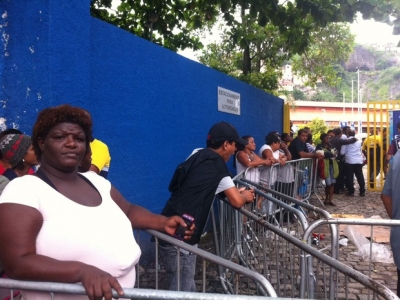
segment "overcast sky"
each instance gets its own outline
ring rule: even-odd
[[[394,43],[396,46],[400,39],[400,35],[393,35],[392,32],[393,28],[385,23],[376,22],[372,20],[364,20],[360,17],[354,23],[350,25],[351,32],[356,36],[356,42],[362,44],[371,44],[375,43],[382,44]]]

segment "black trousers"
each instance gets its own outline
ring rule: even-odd
[[[369,179],[369,183],[371,187],[373,187],[375,178],[379,175],[381,167],[380,148],[377,148],[376,150],[375,157],[373,150],[368,153],[368,157]],[[376,172],[374,172],[374,168],[375,168]]]
[[[364,194],[365,192],[365,181],[362,169],[363,165],[361,164],[347,164],[346,162],[345,166],[346,180],[346,187],[349,194],[354,194],[355,191],[354,186],[354,174],[360,187],[360,191],[359,189],[360,194]]]

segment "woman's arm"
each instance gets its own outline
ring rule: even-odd
[[[288,151],[288,146],[284,143],[282,142],[280,147],[284,152],[287,159],[287,161],[288,161],[292,160],[292,156],[289,150]]]
[[[273,163],[268,159],[264,159],[260,158],[257,154],[253,153],[254,160],[250,161],[247,155],[244,151],[238,151],[236,155],[237,159],[239,163],[246,167],[257,167],[263,165],[270,165]]]
[[[10,203],[0,204],[0,258],[3,264],[6,275],[13,279],[23,280],[44,281],[71,283],[81,282],[85,288],[90,300],[102,296],[108,300],[112,300],[112,288],[122,295],[123,291],[117,280],[109,274],[93,266],[75,261],[61,261],[45,256],[36,254],[36,240],[43,223],[43,219],[41,214],[37,209],[25,205]]]
[[[287,160],[287,158],[285,154],[281,152],[279,152],[279,161],[282,166],[285,165],[285,164]]]
[[[140,206],[134,205],[128,202],[116,188],[112,186],[111,191],[111,197],[127,216],[131,223],[133,229],[152,229],[164,232],[170,235],[176,234],[175,233],[180,224],[184,227],[187,226],[183,219],[179,216],[166,217],[158,214],[155,214]],[[185,239],[189,239],[193,233],[194,229],[194,223],[185,233]]]
[[[280,160],[276,160],[273,156],[273,153],[271,149],[265,149],[262,153],[262,157],[263,159],[267,159],[271,160],[273,164],[280,162],[278,161]]]

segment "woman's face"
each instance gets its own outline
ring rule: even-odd
[[[77,169],[83,158],[86,152],[86,136],[81,126],[73,123],[59,123],[51,129],[44,140],[40,138],[39,145],[42,153],[41,156],[41,161],[42,165],[48,165],[57,170],[69,172]]]
[[[330,142],[331,137],[328,135],[324,138],[323,142],[326,144],[329,144]]]
[[[30,145],[30,146],[25,154],[23,158],[25,163],[30,166],[34,166],[38,164],[37,158],[36,156],[32,145]]]
[[[246,148],[250,150],[251,151],[255,151],[256,147],[255,141],[254,138],[250,137],[252,138],[250,138],[246,141],[248,141],[248,145],[247,143]]]
[[[280,149],[280,143],[281,143],[279,140],[278,142],[274,142],[271,144],[271,148],[274,152]]]

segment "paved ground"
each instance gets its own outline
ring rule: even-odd
[[[358,191],[357,189],[354,197],[347,196],[344,194],[334,195],[334,203],[338,206],[326,206],[326,210],[332,214],[354,214],[363,215],[366,219],[375,216],[379,216],[384,219],[388,219],[388,216],[383,206],[380,196],[380,192],[376,191],[367,191],[365,197],[358,196]],[[373,265],[371,277],[386,286],[393,291],[396,292],[397,286],[397,269],[394,263],[374,263]],[[355,245],[350,242],[347,247],[340,247],[339,253],[341,261],[359,271],[365,274],[368,274],[369,267],[367,262],[363,262],[360,258],[350,253],[357,251]],[[317,206],[320,206],[318,202],[312,198],[311,203]],[[390,249],[390,243],[382,243],[386,246]]]

